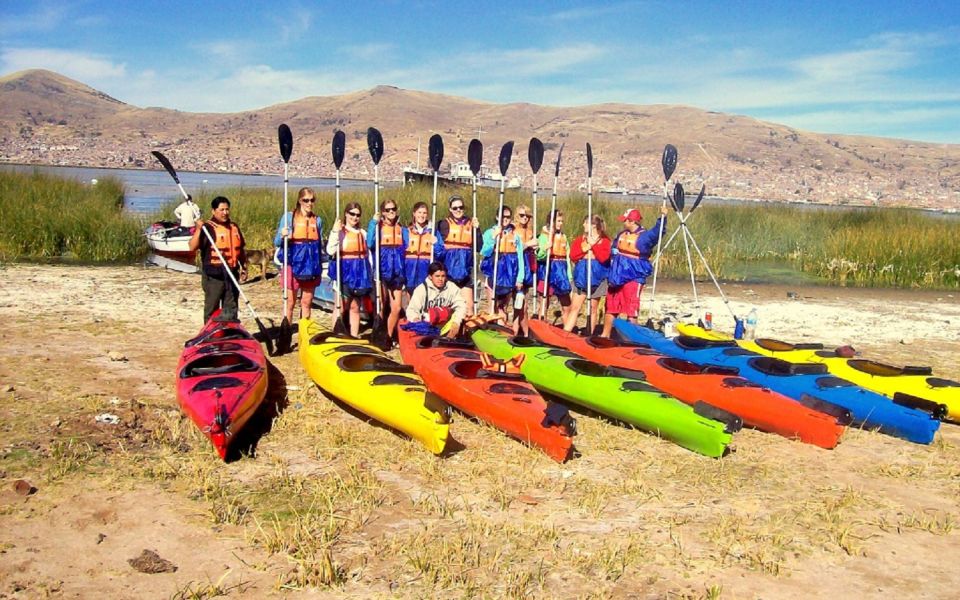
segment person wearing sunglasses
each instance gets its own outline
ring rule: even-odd
[[[361,304],[373,289],[372,271],[367,240],[360,223],[362,211],[359,203],[351,202],[346,205],[342,221],[339,219],[334,222],[331,234],[327,244],[327,255],[334,256],[339,251],[342,284],[337,281],[337,271],[336,267],[330,269],[330,279],[337,283],[337,288],[343,300],[343,312],[349,316],[350,334],[354,337],[359,337]],[[335,320],[340,315],[334,315]]]
[[[322,273],[323,244],[322,239],[322,220],[314,211],[316,200],[315,192],[307,186],[299,190],[297,197],[297,206],[291,213],[282,215],[273,242],[275,247],[280,248],[277,257],[283,264],[283,238],[287,238],[288,254],[286,272],[281,274],[281,283],[290,293],[284,307],[284,317],[292,321],[298,291],[300,295],[301,318],[310,318],[313,298]]]
[[[563,223],[563,212],[558,209],[549,214],[549,221],[543,228],[538,238],[538,293],[542,296],[546,311],[551,295],[555,295],[561,307],[562,320],[567,318],[571,301],[570,297],[571,287],[569,276],[569,246],[566,236],[562,231]],[[547,279],[547,260],[549,260],[549,283]]]
[[[512,210],[507,206],[502,207],[500,222],[483,233],[482,259],[480,269],[486,278],[487,284],[495,295],[494,312],[506,321],[506,310],[513,300],[515,293],[522,290],[524,278],[523,244],[512,222]],[[496,282],[493,281],[495,260],[497,261],[496,270]],[[514,322],[515,333],[518,325]]]
[[[395,200],[387,199],[381,207],[381,212],[374,215],[368,225],[367,234],[367,246],[374,249],[379,235],[379,247],[381,298],[388,299],[383,304],[383,311],[390,311],[386,316],[387,334],[392,340],[395,336],[397,324],[401,315],[401,298],[406,279],[404,269],[405,253],[409,243],[408,231],[399,221],[398,206]]]
[[[406,284],[404,293],[408,302],[411,288],[415,287],[427,277],[429,267],[431,263],[431,246],[436,256],[441,256],[443,252],[443,244],[434,236],[429,220],[428,205],[424,202],[418,202],[413,206],[412,219],[407,229],[408,241],[405,254],[404,269]]]
[[[619,316],[635,323],[639,315],[640,295],[647,279],[653,272],[653,267],[649,259],[654,247],[658,244],[661,228],[661,221],[666,225],[667,209],[665,205],[661,209],[661,216],[650,231],[642,227],[642,215],[638,209],[632,207],[617,218],[624,223],[624,229],[616,235],[612,242],[612,255],[608,278],[608,289],[606,301],[606,311],[602,336],[611,337],[614,319]]]
[[[529,206],[521,205],[516,208],[515,219],[515,229],[521,240],[523,251],[524,276],[522,293],[520,303],[514,305],[514,329],[525,336],[529,335],[526,310],[528,293],[533,283],[533,275],[537,268],[537,254],[538,242],[532,212]]]
[[[465,203],[462,197],[458,195],[454,195],[449,198],[448,204],[450,212],[447,218],[437,224],[437,230],[438,238],[443,242],[443,253],[438,256],[440,261],[444,263],[448,273],[448,279],[459,287],[466,303],[468,316],[474,315],[473,284],[472,278],[473,260],[473,243],[475,232],[479,230],[480,225],[476,216],[468,217],[465,212]]]
[[[598,313],[600,299],[606,296],[608,284],[606,279],[610,261],[611,241],[605,232],[604,222],[601,216],[594,215],[592,226],[585,216],[583,223],[583,234],[577,237],[571,246],[570,259],[574,263],[573,278],[575,290],[572,294],[571,306],[563,326],[565,331],[573,331],[578,320],[580,309],[589,294],[591,322],[594,326],[598,325]],[[587,294],[587,268],[590,264],[590,284],[591,292]],[[592,330],[586,335],[593,335]]]

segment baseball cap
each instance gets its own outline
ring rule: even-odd
[[[637,221],[642,221],[642,216],[638,210],[634,208],[632,208],[625,211],[622,215],[617,218],[620,222],[628,220]]]

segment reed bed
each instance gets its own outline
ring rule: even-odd
[[[0,173],[0,261],[58,259],[65,258],[88,262],[112,262],[129,261],[143,253],[146,247],[139,221],[123,211],[124,188],[115,178],[104,178],[95,187],[77,181],[38,174]]]
[[[934,217],[906,209],[823,209],[767,204],[741,206],[711,205],[708,199],[687,222],[707,262],[718,278],[737,279],[742,265],[772,262],[791,265],[798,272],[828,283],[843,285],[953,289],[960,287],[960,220]],[[121,211],[123,188],[117,180],[105,179],[95,186],[49,176],[0,173],[0,261],[69,257],[90,262],[134,261],[146,252],[139,220]],[[282,189],[232,188],[198,193],[196,200],[208,215],[210,199],[221,194],[231,199],[233,219],[241,225],[250,248],[270,248],[283,205]],[[424,184],[381,188],[380,203],[392,198],[399,204],[402,222],[409,222],[413,205],[420,200],[431,204],[432,186]],[[559,195],[556,206],[564,212],[565,230],[570,240],[581,232],[588,204],[585,193]],[[663,277],[686,278],[688,265],[682,237],[678,235],[664,253],[661,273]],[[604,218],[611,237],[621,228],[617,218],[628,206],[619,200],[594,197],[594,212]],[[499,190],[481,187],[478,191],[478,214],[484,229],[494,223]],[[334,217],[334,191],[318,188],[316,209],[323,219],[323,230],[329,233]],[[373,214],[372,184],[368,190],[341,193],[341,208],[351,201],[360,203],[365,225]],[[459,193],[470,210],[472,202],[470,188],[440,188],[436,211],[438,220],[447,216],[448,196]],[[507,190],[504,201],[511,209],[532,204],[530,190]],[[538,228],[545,226],[551,202],[551,189],[541,187],[538,205]],[[660,202],[649,201],[639,205],[646,226],[654,227]],[[707,272],[691,247],[695,275],[705,279]],[[679,224],[671,212],[664,235],[666,240]],[[298,189],[292,188],[288,206],[294,207]],[[173,198],[162,214],[169,214],[180,198]]]

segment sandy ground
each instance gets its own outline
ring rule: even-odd
[[[866,596],[953,598],[960,581],[954,558],[960,543],[960,426],[944,425],[932,447],[920,447],[871,432],[849,431],[838,449],[829,452],[754,431],[738,433],[736,453],[719,461],[709,461],[657,439],[589,416],[580,416],[579,457],[562,466],[462,416],[451,427],[463,449],[445,458],[428,457],[416,445],[362,421],[326,399],[306,380],[295,353],[272,360],[274,411],[252,455],[224,466],[178,413],[172,375],[182,343],[202,326],[199,277],[149,267],[0,266],[0,429],[0,598],[196,598],[292,595],[343,597],[523,597],[764,598]],[[957,293],[743,285],[723,286],[737,314],[759,308],[759,334],[788,340],[851,344],[868,356],[895,363],[932,365],[941,376],[960,380],[960,302]],[[244,286],[265,318],[277,316],[280,296],[272,281]],[[657,306],[689,312],[689,283],[661,282]],[[177,569],[159,573],[139,573],[128,561],[151,549]],[[732,328],[732,321],[712,285],[699,288],[718,328]],[[303,526],[316,507],[290,509],[286,503],[309,497],[329,503],[328,523]],[[36,488],[29,496],[15,493],[13,483],[23,478]],[[95,422],[104,412],[119,416],[119,425]],[[331,585],[318,584],[327,566],[336,574]]]

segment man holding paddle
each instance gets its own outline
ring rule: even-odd
[[[224,271],[229,269],[232,275],[240,281],[245,281],[247,276],[244,238],[238,225],[230,220],[230,202],[226,197],[218,196],[211,201],[212,218],[196,229],[189,243],[189,250],[194,251],[200,250],[202,265],[202,286],[204,293],[204,322],[208,321],[217,308],[223,309],[218,320],[233,321],[238,319],[238,291]],[[211,237],[220,253],[214,252],[211,247]],[[205,228],[210,236],[201,234]],[[220,261],[221,254],[226,264]]]
[[[614,239],[612,243],[613,250],[608,279],[609,286],[606,298],[606,311],[602,336],[610,337],[615,317],[622,317],[634,322],[639,314],[640,294],[647,278],[654,272],[649,259],[652,250],[657,243],[666,223],[667,207],[662,205],[660,218],[652,229],[646,231],[641,224],[642,216],[637,208],[630,208],[617,218],[624,223],[624,228]]]

